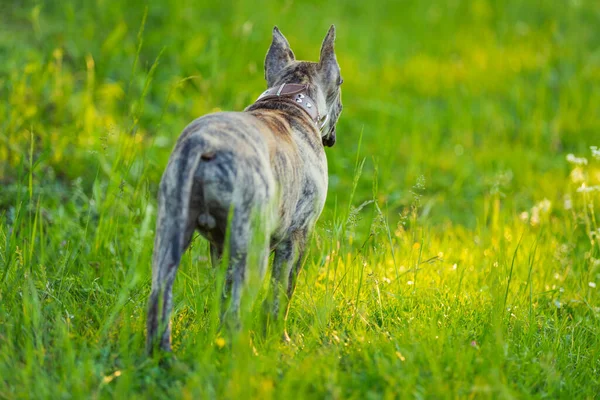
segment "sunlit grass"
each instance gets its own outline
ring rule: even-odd
[[[252,2],[149,2],[148,7],[124,2],[23,2],[0,9],[0,168],[0,398],[176,397],[199,398],[528,398],[597,398],[600,366],[600,263],[598,214],[600,166],[600,112],[599,5],[594,1],[546,2],[389,2],[374,7],[363,2],[267,2],[259,9]],[[144,353],[146,301],[148,297],[158,182],[178,133],[196,116],[222,109],[242,110],[264,89],[262,63],[275,23],[284,31],[299,59],[316,59],[321,39],[332,22],[338,29],[336,49],[345,81],[338,145],[327,151],[331,190],[292,304],[288,329],[293,343],[283,344],[277,331],[262,335],[260,300],[243,314],[245,329],[236,336],[218,329],[220,271],[210,268],[207,243],[198,238],[184,258],[175,285],[173,357],[149,358]]]

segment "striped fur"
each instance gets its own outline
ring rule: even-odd
[[[176,272],[182,257],[196,230],[211,242],[211,259],[216,266],[228,245],[229,255],[225,292],[229,305],[222,317],[237,322],[243,286],[249,274],[255,272],[262,278],[266,272],[269,252],[275,252],[272,270],[272,291],[265,306],[273,320],[285,319],[287,310],[304,257],[305,248],[316,221],[324,206],[327,189],[327,163],[323,146],[335,143],[335,125],[341,111],[340,83],[341,77],[333,49],[335,31],[332,25],[323,43],[319,63],[296,61],[287,41],[276,27],[273,32],[273,40],[265,61],[265,76],[269,86],[284,83],[309,83],[308,93],[316,102],[319,110],[329,115],[329,122],[322,132],[304,111],[292,104],[275,100],[252,105],[243,112],[226,112],[211,114],[197,119],[186,127],[177,142],[162,178],[158,196],[158,215],[153,257],[153,275],[147,322],[149,352],[157,346],[170,351],[170,335],[169,318],[172,308],[172,288]],[[250,247],[258,252],[257,266],[248,263]],[[229,229],[229,241],[225,236]]]

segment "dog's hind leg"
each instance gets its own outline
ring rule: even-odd
[[[215,268],[219,267],[221,260],[223,251],[222,246],[223,245],[219,245],[212,243],[210,243],[210,251],[211,265]]]
[[[169,319],[173,304],[172,297],[172,288],[175,277],[182,255],[189,245],[195,228],[198,215],[197,209],[190,209],[190,199],[192,195],[193,176],[201,156],[195,150],[199,144],[192,139],[178,144],[170,159],[160,184],[159,191],[158,212],[153,257],[152,288],[148,305],[147,328],[147,350],[151,353],[158,344],[164,351],[170,351],[170,328]]]
[[[229,242],[224,244],[229,248],[228,259],[228,265],[223,292],[223,302],[221,316],[221,323],[231,325],[235,328],[239,327],[240,309],[241,300],[244,282],[246,278],[247,270],[248,249],[250,230],[250,216],[241,207],[233,212],[230,225]]]
[[[149,352],[152,352],[156,343],[157,337],[159,337],[159,345],[162,350],[169,351],[171,348],[170,337],[171,328],[169,319],[173,304],[172,297],[172,288],[178,267],[181,254],[188,248],[194,233],[194,224],[190,223],[184,228],[183,241],[184,245],[181,250],[178,256],[171,258],[169,254],[166,258],[162,258],[160,253],[155,253],[154,269],[153,276],[152,289],[149,301],[147,328],[147,347]],[[161,248],[161,241],[165,240],[164,230],[165,222],[160,216],[157,225],[157,236],[155,244],[155,248]]]
[[[221,324],[223,324],[227,309],[227,301],[231,294],[232,280],[233,277],[228,268],[227,274],[226,274],[221,293],[221,301],[220,320]],[[212,267],[216,270],[221,266],[223,255],[223,244],[210,243],[210,255]]]
[[[233,214],[229,236],[229,261],[223,296],[222,323],[226,323],[237,329],[240,325],[242,296],[248,303],[244,310],[250,310],[263,280],[267,269],[269,253],[269,234],[268,226],[264,220],[264,209],[259,207],[246,206]]]

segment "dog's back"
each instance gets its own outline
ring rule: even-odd
[[[159,204],[165,207],[166,214],[175,214],[188,209],[184,224],[188,228],[182,243],[188,243],[195,228],[209,240],[222,245],[227,227],[229,213],[233,210],[264,209],[271,221],[266,227],[272,244],[276,244],[290,229],[296,230],[314,222],[320,213],[324,203],[327,186],[327,166],[324,152],[317,133],[312,126],[307,125],[304,116],[282,111],[266,112],[262,109],[243,113],[229,112],[212,114],[197,119],[186,127],[179,139],[162,179],[159,194]],[[191,177],[193,182],[188,191],[184,180]],[[174,195],[182,196],[177,201],[173,201]]]

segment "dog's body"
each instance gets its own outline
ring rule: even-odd
[[[281,309],[280,302],[289,302],[294,289],[297,275],[302,266],[304,250],[315,223],[324,206],[327,189],[327,164],[323,144],[330,146],[335,142],[335,125],[341,111],[340,89],[341,79],[333,48],[335,32],[332,25],[322,45],[320,63],[297,62],[286,40],[276,27],[273,32],[273,40],[265,62],[265,76],[270,87],[257,101],[243,112],[216,113],[199,118],[185,128],[174,149],[162,179],[159,194],[159,210],[153,258],[153,280],[148,319],[148,344],[151,351],[159,336],[161,349],[170,350],[169,314],[172,308],[172,285],[182,255],[196,230],[210,241],[212,263],[217,265],[227,245],[229,252],[229,263],[225,293],[231,297],[228,313],[236,318],[239,311],[242,288],[249,271],[248,255],[251,247],[258,253],[256,271],[261,278],[265,275],[270,250],[275,251],[272,274],[273,290],[271,309],[272,317],[277,320]]]

